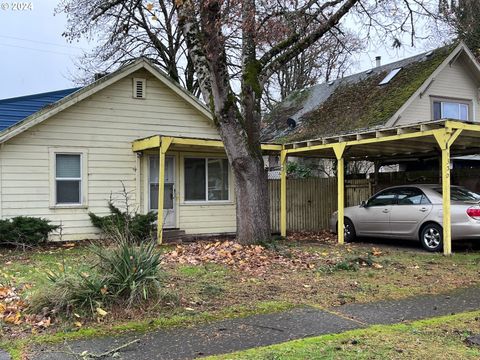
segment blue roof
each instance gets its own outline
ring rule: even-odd
[[[51,105],[76,91],[81,88],[70,88],[56,91],[37,94],[0,100],[0,132],[18,123],[24,119],[45,107]]]

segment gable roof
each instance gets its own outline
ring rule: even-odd
[[[12,126],[43,108],[52,104],[71,94],[80,89],[81,88],[71,88],[69,89],[60,90],[30,95],[0,100],[0,131]]]
[[[321,84],[295,92],[288,97],[273,110],[265,119],[262,130],[262,141],[273,140],[286,143],[336,135],[355,130],[375,127],[392,126],[395,122],[397,115],[404,106],[412,101],[419,92],[430,84],[430,79],[451,61],[455,60],[459,53],[464,51],[478,70],[480,69],[473,56],[464,44],[460,43],[456,46],[450,45],[365,71],[330,82]],[[383,85],[378,85],[393,71],[402,68],[389,82]],[[292,129],[286,124],[289,118],[295,120],[297,126]]]
[[[68,89],[62,91],[75,90],[63,96],[57,95],[56,101],[54,96],[47,97],[53,102],[45,104],[32,113],[28,114],[26,107],[22,113],[27,115],[24,118],[20,112],[16,121],[11,117],[12,124],[7,127],[0,128],[0,144],[13,137],[42,122],[54,115],[64,110],[129,75],[141,69],[145,69],[153,75],[162,83],[171,90],[194,107],[203,115],[209,119],[213,119],[209,109],[203,104],[195,96],[184,89],[177,83],[172,80],[165,74],[144,58],[140,58],[127,65],[117,70],[82,88],[76,89]],[[2,101],[8,102],[11,98],[4,100],[0,100],[0,106]],[[24,98],[34,97],[34,95],[23,97]],[[41,95],[53,94],[51,93],[46,93]]]

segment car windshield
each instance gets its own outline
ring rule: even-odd
[[[480,201],[480,194],[477,193],[461,187],[451,187],[451,200],[458,201]],[[442,188],[435,188],[434,190],[440,194],[442,194]]]

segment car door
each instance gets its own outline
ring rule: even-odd
[[[362,236],[390,236],[390,227],[389,222],[391,209],[396,200],[396,193],[394,189],[387,189],[380,192],[368,200],[366,204],[358,209],[354,223],[357,235]]]
[[[421,189],[417,187],[406,187],[402,188],[397,188],[397,202],[392,206],[390,216],[390,225],[392,236],[400,238],[417,238],[419,226],[432,210],[432,205]]]

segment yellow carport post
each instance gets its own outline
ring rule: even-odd
[[[280,155],[281,175],[280,198],[280,232],[282,237],[285,237],[287,232],[287,192],[286,194],[287,188],[287,166],[286,168],[287,150],[281,150]]]
[[[163,234],[163,214],[164,194],[165,172],[165,155],[173,140],[173,137],[161,137],[160,141],[159,152],[159,167],[158,190],[158,201],[157,224],[157,240],[158,244],[162,244]]]
[[[451,255],[451,207],[450,188],[451,184],[450,173],[450,148],[453,143],[460,134],[463,129],[457,129],[454,133],[451,128],[443,128],[435,131],[434,136],[441,150],[441,166],[442,188],[443,216],[443,249],[444,255]]]
[[[337,192],[338,196],[337,201],[338,205],[337,214],[337,235],[339,244],[344,244],[344,160],[343,156],[346,144],[344,143],[333,144],[333,149],[335,153],[337,160]]]

